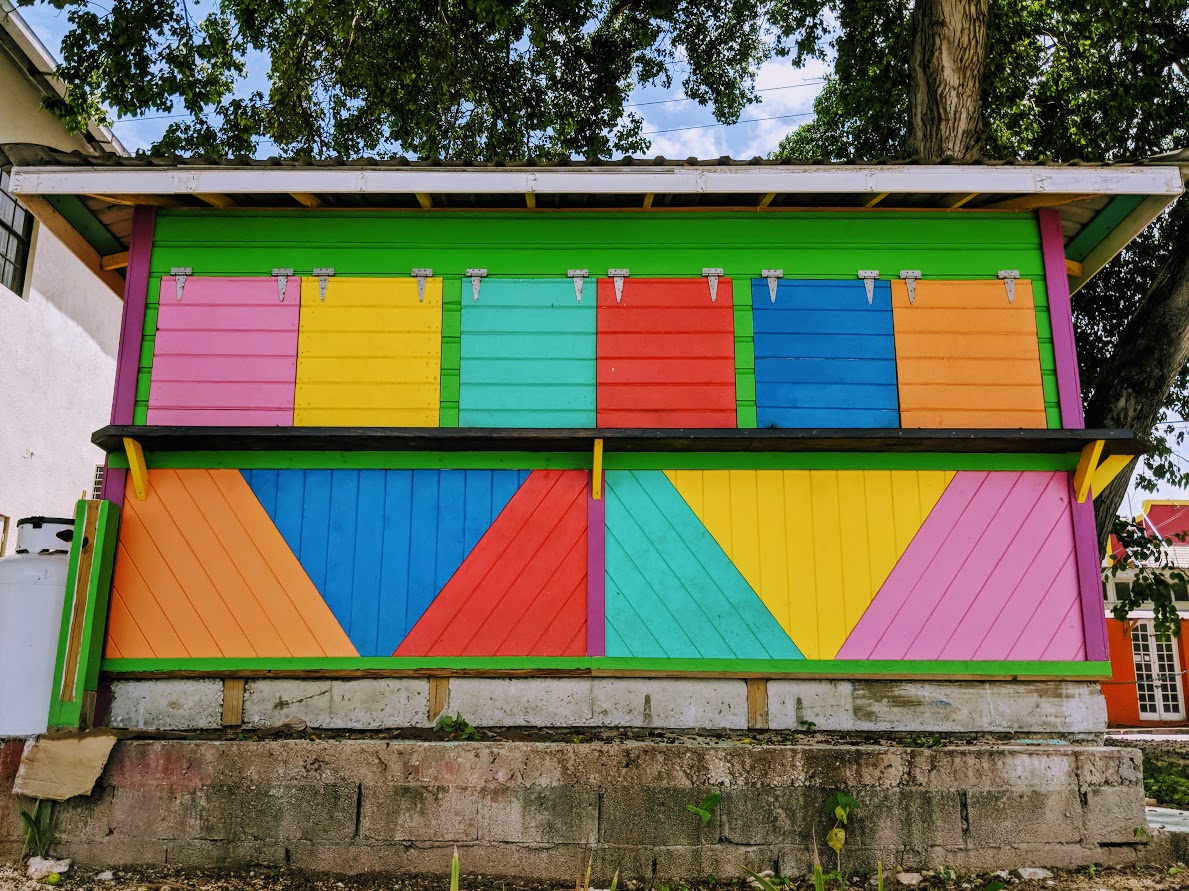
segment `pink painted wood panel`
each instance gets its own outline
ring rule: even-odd
[[[300,305],[300,278],[289,278],[282,302],[276,278],[189,277],[186,281],[182,299],[177,299],[175,278],[167,276],[162,279],[157,331],[147,419],[150,424],[234,426],[290,426],[293,421]]]
[[[1078,660],[1086,657],[1067,473],[1056,472],[965,472],[955,477],[838,653],[838,659],[983,660]]]

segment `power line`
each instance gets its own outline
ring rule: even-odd
[[[686,97],[679,97],[670,99],[650,101],[646,102],[632,103],[624,106],[626,108],[633,108],[690,101],[697,101]],[[807,86],[825,83],[825,78],[821,79],[811,80],[777,87],[765,88],[757,90],[758,93],[763,93]]]
[[[675,132],[720,127],[728,127],[761,122],[814,116],[815,112],[792,114],[741,120],[731,124],[716,123],[681,127],[649,131],[643,131],[641,135],[654,135]]]
[[[114,123],[122,123],[179,119],[192,117],[189,113],[177,114],[157,115],[117,119]],[[697,101],[683,96],[676,98],[626,104],[624,108],[636,108],[683,102]],[[764,93],[778,91],[820,84],[825,82],[824,78],[775,87],[759,89],[755,92]],[[210,116],[216,112],[202,112],[202,116]]]

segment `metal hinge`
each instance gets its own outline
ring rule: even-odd
[[[320,300],[324,302],[326,298],[329,277],[334,276],[336,271],[331,267],[321,267],[312,269],[312,274],[318,278],[319,288]]]
[[[574,280],[575,295],[577,303],[581,304],[584,279],[589,276],[589,269],[568,269],[566,275]]]
[[[172,267],[170,271],[170,275],[175,277],[176,297],[178,301],[182,300],[184,288],[187,277],[192,274],[192,267]]]
[[[608,270],[607,276],[613,279],[616,299],[617,303],[621,302],[622,298],[624,279],[630,275],[629,269],[625,268],[613,268]]]
[[[473,299],[476,303],[479,299],[481,280],[489,274],[486,268],[467,268],[465,276],[471,279]]]
[[[784,277],[783,269],[763,269],[760,275],[767,280],[770,298],[772,303],[776,302],[778,287],[778,280]]]
[[[410,273],[417,281],[417,286],[418,302],[423,303],[426,286],[426,280],[434,274],[432,268],[413,268]]]
[[[915,304],[915,289],[916,283],[921,277],[921,270],[900,270],[900,278],[905,281],[910,304]]]
[[[723,276],[723,268],[703,268],[701,272],[702,276],[708,279],[710,294],[712,302],[716,302],[717,288],[719,278]]]
[[[1004,281],[1008,297],[1009,303],[1014,303],[1014,289],[1015,281],[1020,278],[1019,270],[999,270],[997,274],[998,278]]]
[[[280,302],[284,301],[288,278],[293,276],[294,272],[293,268],[273,268],[271,274],[278,279],[279,297]]]
[[[869,305],[873,304],[874,286],[875,281],[879,279],[880,275],[879,270],[857,270],[857,277],[863,281]]]

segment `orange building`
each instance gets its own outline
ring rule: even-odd
[[[1185,634],[1175,637],[1157,635],[1154,630],[1151,609],[1134,610],[1125,623],[1111,616],[1110,608],[1131,583],[1131,574],[1122,573],[1106,582],[1107,629],[1112,673],[1111,679],[1102,683],[1110,726],[1186,725],[1185,681],[1186,667],[1189,663],[1189,641]],[[1170,564],[1189,570],[1189,537],[1183,543],[1178,536],[1189,532],[1189,501],[1147,501],[1140,517],[1151,534],[1174,540],[1168,547]],[[1174,593],[1182,619],[1189,619],[1189,589],[1179,583]],[[1112,537],[1112,555],[1119,556],[1123,551]]]

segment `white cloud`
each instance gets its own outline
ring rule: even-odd
[[[831,68],[830,63],[814,60],[801,69],[794,69],[786,60],[774,59],[761,66],[757,73],[756,88],[760,91],[760,101],[746,108],[739,117],[745,122],[729,126],[716,125],[711,109],[690,101],[674,101],[682,95],[678,87],[664,93],[658,90],[641,91],[633,101],[655,103],[636,108],[645,120],[643,131],[653,141],[649,154],[675,158],[695,157],[712,158],[726,154],[740,159],[771,153],[788,133],[811,118],[814,100]],[[747,120],[777,118],[773,120]]]

